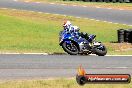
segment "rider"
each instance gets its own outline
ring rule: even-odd
[[[82,33],[84,32],[79,33],[79,29],[80,31],[79,27],[75,26],[72,25],[70,21],[65,21],[63,25],[65,31],[69,33],[74,33],[74,34],[82,37],[86,39],[87,41],[89,37],[87,33]]]

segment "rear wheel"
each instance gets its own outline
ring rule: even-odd
[[[76,44],[71,41],[69,42],[71,43],[67,43],[65,40],[62,45],[62,47],[64,50],[66,52],[71,55],[77,55],[79,52],[79,50]]]

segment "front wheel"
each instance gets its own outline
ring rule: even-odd
[[[79,53],[79,49],[77,48],[76,44],[71,41],[69,42],[71,43],[67,43],[65,40],[62,45],[63,50],[69,54],[72,55],[77,55]]]
[[[94,47],[93,50],[94,53],[99,56],[105,56],[107,53],[107,47],[106,49],[105,45],[101,44],[101,45]]]

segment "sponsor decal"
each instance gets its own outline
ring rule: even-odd
[[[83,85],[87,83],[87,84],[94,83],[114,83],[112,84],[117,83],[130,83],[131,81],[131,76],[128,74],[87,74],[83,68],[82,67],[81,65],[78,70],[78,74],[76,76],[76,80],[79,85]]]

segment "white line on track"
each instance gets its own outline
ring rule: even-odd
[[[128,68],[130,67],[128,67],[115,67],[118,68],[125,68],[123,69]]]
[[[29,11],[32,12],[36,12],[34,11]]]
[[[51,14],[49,13],[43,13],[46,14]]]
[[[1,52],[0,54],[22,54],[20,53],[3,53]]]
[[[62,5],[67,5],[65,4],[59,4]]]
[[[40,13],[44,13],[42,12],[37,12]]]
[[[71,5],[74,6],[78,6],[76,5]]]
[[[47,53],[22,53],[24,54],[28,54],[39,55],[50,55]]]
[[[66,17],[68,15],[61,15]]]
[[[120,24],[118,23],[113,23],[116,24]]]
[[[49,3],[52,4],[56,4],[54,3]]]
[[[105,8],[108,9],[113,9],[111,8]]]
[[[78,18],[82,18],[80,17],[75,17]]]
[[[112,22],[107,22],[110,23],[114,23]]]
[[[0,8],[3,9],[9,9],[7,8]]]
[[[118,9],[121,10],[125,10],[123,9]]]
[[[38,4],[42,2],[34,2]]]
[[[97,20],[95,21],[99,21],[101,20]]]
[[[98,7],[95,8],[102,8],[100,7],[96,6]]]
[[[88,7],[86,6],[81,6],[84,7]]]
[[[132,55],[105,55],[108,56],[118,56],[116,57],[121,56],[132,56]]]
[[[12,53],[4,52],[0,52],[0,54],[8,54],[6,55],[10,54],[14,54],[19,55],[17,54],[22,54],[29,55],[27,54],[38,55],[51,55],[53,53],[47,54],[49,53]],[[126,57],[130,56],[129,57],[131,56],[132,58],[132,55],[105,55],[108,56],[112,56],[116,57],[123,56],[128,56]],[[91,55],[87,55],[90,56],[98,56],[94,54],[89,54]],[[127,67],[117,67],[120,68],[129,68]],[[110,68],[112,67],[108,67],[106,68]]]
[[[124,25],[128,25],[126,24],[121,24]]]
[[[12,9],[14,11],[18,9]]]
[[[17,54],[22,54],[29,55],[27,54],[38,55],[50,55],[47,53],[0,53],[1,54],[8,54],[6,55],[10,54],[15,55],[13,54],[19,55]]]
[[[56,15],[61,15],[59,14],[53,14]]]
[[[79,18],[92,20],[99,21],[108,23],[119,24],[121,23],[116,23],[107,21],[103,21],[94,19],[85,18],[81,17],[75,17],[77,18],[81,19]],[[57,14],[53,14],[56,15],[65,16],[66,17],[68,15]],[[51,14],[53,13],[49,13],[39,12],[38,13]],[[123,24],[121,25],[131,26],[132,26],[132,25]],[[0,8],[3,9],[9,9],[7,8]],[[29,10],[21,10],[23,11],[27,11]],[[30,12],[34,12],[36,11],[28,11]],[[11,9],[14,10],[18,10],[16,9]],[[71,16],[69,17],[73,17],[75,16]],[[53,4],[53,3],[52,2],[52,4]]]
[[[95,6],[95,8],[102,8],[104,7]],[[83,7],[87,7],[89,6],[81,5]],[[112,8],[103,8],[106,9],[114,9]],[[27,3],[31,1],[23,1]],[[68,5],[66,4],[58,4],[60,5]],[[56,4],[58,3],[48,3],[51,4]],[[12,0],[17,2],[19,0]],[[40,2],[33,2],[36,3],[42,3]],[[77,5],[70,5],[73,6],[79,6]],[[117,9],[120,10],[126,10],[124,9]]]
[[[130,67],[128,67],[106,67],[106,69],[126,69]]]
[[[89,19],[92,20],[96,20],[94,19]]]
[[[108,21],[104,21],[102,22],[106,22]]]
[[[28,3],[30,1],[25,1],[23,2]]]
[[[19,0],[12,0],[16,2]]]
[[[83,18],[87,20],[90,18]]]

